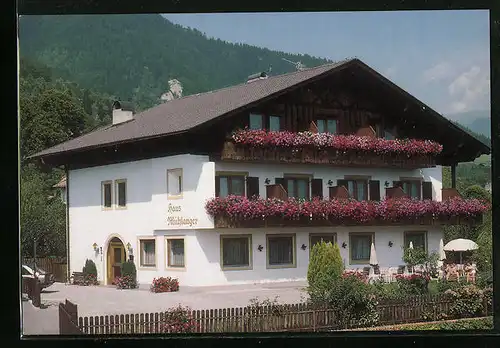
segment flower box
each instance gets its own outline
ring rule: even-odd
[[[209,200],[206,204],[207,213],[213,217],[216,227],[262,227],[285,226],[321,226],[344,225],[430,225],[441,224],[445,225],[474,224],[481,221],[482,213],[489,209],[489,204],[476,199],[464,199],[457,197],[447,201],[438,202],[427,200],[421,201],[408,198],[386,199],[379,202],[369,201],[358,201],[350,199],[343,199],[299,201],[292,198],[284,200],[258,198],[253,201],[241,196],[229,196],[224,198],[219,197]]]

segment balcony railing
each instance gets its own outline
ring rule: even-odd
[[[225,161],[257,162],[260,163],[286,163],[317,164],[353,167],[365,167],[396,168],[413,169],[434,167],[436,164],[435,156],[427,155],[416,155],[409,157],[402,154],[381,154],[359,151],[349,151],[323,150],[305,147],[300,149],[278,148],[260,148],[244,145],[240,145],[230,141],[226,141],[220,154],[220,160]]]

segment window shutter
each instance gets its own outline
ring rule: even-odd
[[[432,200],[432,182],[430,182],[426,181],[422,183],[422,199],[425,200]]]
[[[282,131],[286,130],[285,120],[285,116],[282,115],[280,118],[280,131]]]
[[[380,181],[376,180],[370,180],[369,183],[369,194],[370,200],[375,201],[380,201]]]
[[[311,182],[311,198],[318,197],[321,199],[323,199],[323,180],[321,179],[312,179]]]
[[[287,189],[287,185],[285,183],[285,179],[283,178],[275,178],[275,184],[281,184],[283,188],[286,192],[288,192]]]
[[[246,184],[247,198],[251,198],[255,196],[259,196],[259,178],[257,177],[247,177],[246,180]]]
[[[348,188],[348,180],[340,179],[338,180],[337,181],[337,186],[344,186],[347,190]]]
[[[217,176],[215,178],[215,196],[218,197],[219,197],[220,191],[220,178],[221,177]]]

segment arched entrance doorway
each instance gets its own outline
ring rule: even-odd
[[[111,239],[108,245],[107,254],[107,284],[114,284],[114,278],[121,276],[121,264],[126,261],[125,247],[120,239],[116,237]]]

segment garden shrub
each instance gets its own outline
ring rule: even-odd
[[[354,327],[352,326],[361,327],[372,326],[378,324],[379,315],[376,307],[377,305],[376,297],[372,294],[370,286],[354,275],[346,275],[346,276],[334,282],[327,293],[326,299],[328,307],[332,309],[337,322],[341,328]]]
[[[444,293],[448,290],[454,290],[461,287],[463,285],[458,282],[442,280],[442,281],[437,282],[437,285],[438,293]]]
[[[309,263],[307,276],[309,296],[314,303],[322,300],[334,282],[341,278],[343,270],[343,263],[338,245],[322,241],[314,245],[311,249],[311,258]]]
[[[95,264],[93,260],[87,259],[84,266],[82,271],[84,276],[83,284],[81,285],[98,285],[97,276],[97,269]]]
[[[154,278],[150,288],[151,292],[157,293],[166,292],[175,292],[179,290],[179,284],[178,279],[169,277],[160,277],[158,278]]]
[[[171,308],[166,311],[163,319],[160,325],[161,331],[165,333],[190,333],[195,332],[198,326],[197,322],[193,317],[191,313],[191,309],[188,307],[184,307],[179,304],[179,306]]]
[[[481,316],[484,311],[484,305],[485,295],[481,289],[474,285],[466,285],[453,290],[449,289],[444,293],[452,297],[453,301],[451,304],[449,312],[452,317],[457,318],[463,318]]]
[[[407,295],[423,295],[428,293],[428,284],[431,278],[427,275],[423,275],[417,274],[405,275],[401,274],[396,276],[396,280],[399,288],[401,292]]]
[[[136,272],[136,267],[134,262],[129,260],[129,261],[122,263],[121,268],[121,277],[117,277],[115,280],[116,287],[119,289],[133,289],[138,287]]]
[[[370,284],[372,294],[379,300],[396,300],[405,298],[408,295],[401,290],[396,282],[387,283],[382,280],[377,280]]]

